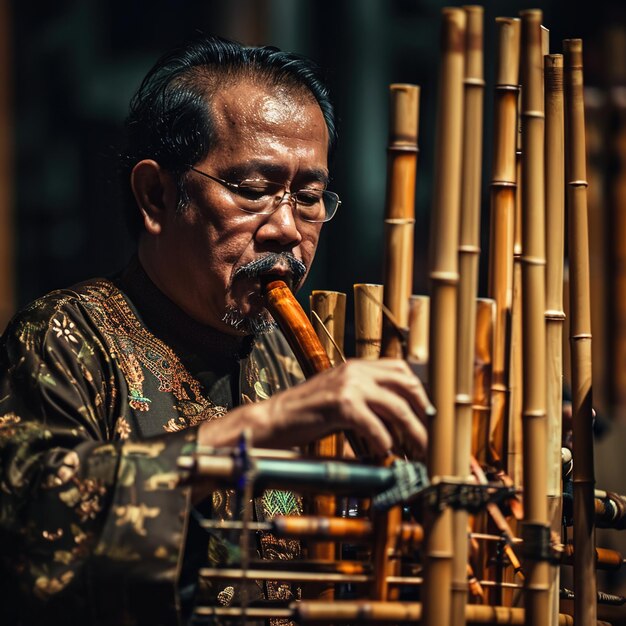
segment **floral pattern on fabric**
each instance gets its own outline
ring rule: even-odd
[[[54,292],[30,305],[11,322],[0,343],[0,573],[7,583],[0,587],[0,603],[12,624],[26,625],[38,623],[73,625],[151,624],[155,626],[179,623],[178,587],[190,509],[188,488],[178,484],[177,458],[194,450],[198,423],[224,416],[227,405],[213,401],[172,349],[147,329],[123,293],[109,280],[95,280],[64,291]],[[274,334],[260,340],[249,357],[241,362],[241,395],[255,402],[302,380],[281,336]],[[299,546],[274,546],[268,536],[262,549],[268,554],[298,556]],[[297,499],[284,498],[283,507],[297,514]],[[229,599],[225,588],[221,600]]]

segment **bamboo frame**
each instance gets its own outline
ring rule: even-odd
[[[545,69],[545,137],[546,219],[546,345],[547,367],[547,419],[548,427],[547,463],[548,479],[547,485],[548,505],[548,514],[552,531],[561,534],[561,464],[563,357],[562,343],[565,314],[563,310],[564,219],[564,163],[563,60],[562,55],[548,55],[544,57]],[[559,607],[559,568],[552,568],[550,586],[552,623],[555,623]]]
[[[383,286],[378,284],[357,284],[353,285],[354,293],[356,357],[371,360],[378,359],[380,355],[382,336],[382,325],[383,315],[382,311],[383,293]]]
[[[413,272],[413,247],[415,216],[415,183],[418,147],[419,86],[403,84],[391,84],[390,89],[390,104],[387,185],[385,210],[384,305],[392,314],[396,323],[403,329],[408,329],[409,298],[412,292]],[[381,352],[383,356],[399,358],[404,357],[402,342],[390,320],[384,317]]]
[[[456,371],[456,348],[459,222],[461,179],[464,59],[466,15],[462,9],[444,8],[442,12],[440,83],[436,138],[435,177],[431,233],[430,265],[431,297],[429,360],[429,381],[431,400],[438,411],[429,424],[428,470],[431,477],[451,475],[454,470],[453,448],[455,381],[451,373]],[[430,512],[426,516],[426,534],[424,554],[424,595],[423,623],[427,626],[436,626],[450,623],[453,544],[452,529],[452,509],[446,509],[440,513]]]
[[[483,58],[483,7],[473,5],[463,7],[466,17],[464,99],[463,141],[459,243],[459,290],[457,308],[457,344],[454,457],[454,474],[465,481],[470,475],[470,462],[472,438],[472,418],[476,317],[480,247],[480,211],[481,189],[484,81]],[[453,512],[453,540],[452,625],[464,625],[468,591],[467,573],[468,561],[468,539],[467,532],[469,517],[467,511],[460,509]]]
[[[597,603],[594,561],[595,553],[593,435],[590,302],[589,281],[589,261],[586,165],[582,59],[582,40],[570,39],[563,42],[564,49],[565,123],[567,200],[569,224],[570,296],[570,320],[572,371],[572,404],[574,435],[574,544],[575,548],[574,591],[574,616],[577,626],[588,626],[597,620]]]
[[[544,127],[542,34],[541,29],[542,13],[539,9],[522,11],[521,63],[522,77],[522,201],[523,375],[523,417],[524,519],[521,530],[525,545],[526,575],[524,588],[525,620],[528,626],[540,626],[549,622],[549,586],[550,566],[548,560],[549,534],[546,487],[547,472],[546,463],[547,453],[546,398],[545,262]]]

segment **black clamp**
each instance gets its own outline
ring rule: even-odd
[[[543,524],[526,522],[522,524],[522,536],[523,540],[522,551],[524,558],[528,560],[538,562],[542,561],[553,562],[555,556],[551,546],[550,533],[550,527]]]
[[[435,511],[440,512],[449,507],[456,510],[465,510],[471,513],[476,513],[482,510],[489,503],[498,503],[515,496],[515,489],[507,486],[489,484],[485,485],[472,483],[456,482],[451,479],[445,479],[431,485],[424,493],[424,501],[427,506]]]
[[[426,467],[422,463],[397,460],[390,466],[394,477],[394,484],[387,490],[379,493],[372,498],[372,505],[374,509],[384,511],[389,509],[394,506],[412,501],[428,487],[429,481]]]

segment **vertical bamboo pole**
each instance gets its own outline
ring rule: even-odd
[[[329,358],[332,367],[342,362],[345,320],[346,294],[332,291],[313,290],[310,299],[312,325]],[[344,441],[343,433],[335,433],[316,442],[315,455],[325,457],[341,457],[343,453]],[[313,500],[313,514],[327,517],[337,515],[337,502],[335,496],[331,494],[319,494]],[[309,556],[314,559],[335,560],[336,556],[336,542],[319,542],[308,543]],[[320,592],[320,598],[331,599],[334,595],[334,587],[330,585]],[[324,326],[323,329],[313,312],[315,312]],[[333,340],[329,339],[329,333]]]
[[[493,354],[493,329],[495,322],[495,301],[482,298],[477,300],[476,323],[475,352],[475,365],[473,391],[473,434],[472,452],[480,464],[487,464],[488,434],[489,418],[491,405],[490,400]]]
[[[442,23],[440,79],[436,136],[435,176],[430,257],[431,301],[429,363],[429,378],[431,398],[437,411],[429,426],[428,470],[431,478],[451,475],[454,469],[453,449],[456,354],[459,219],[461,179],[463,105],[464,50],[466,15],[462,9],[444,7]],[[453,543],[451,508],[441,512],[427,511],[425,517],[427,527],[424,550],[423,626],[437,626],[450,623]]]
[[[515,204],[513,250],[513,287],[511,317],[511,335],[509,365],[509,413],[508,418],[509,430],[507,438],[507,473],[517,487],[523,490],[523,458],[522,413],[523,407],[522,334],[522,232],[521,215],[522,199],[521,168],[522,164],[521,123],[519,119],[519,111],[521,107],[521,90],[518,99],[518,124],[516,158],[516,178],[518,182],[515,197]]]
[[[565,130],[566,153],[567,199],[569,226],[570,294],[572,373],[572,400],[574,443],[574,617],[577,626],[589,626],[596,623],[597,615],[594,520],[594,487],[591,340],[587,195],[582,53],[582,41],[578,39],[564,40]]]
[[[462,175],[462,187],[460,213],[459,266],[459,290],[457,306],[457,344],[454,459],[454,475],[465,480],[469,479],[472,436],[472,419],[476,309],[480,247],[480,216],[484,79],[483,62],[483,8],[479,6],[465,6],[466,22]],[[453,512],[453,546],[452,625],[465,625],[465,608],[468,590],[467,576],[468,558],[468,512],[460,509]]]
[[[544,57],[545,69],[545,167],[546,189],[546,305],[547,399],[548,444],[547,453],[548,482],[547,486],[549,519],[552,531],[559,535],[561,526],[561,447],[563,368],[562,340],[565,315],[563,308],[564,215],[564,179],[563,60],[562,55],[549,55]],[[551,570],[550,590],[551,624],[556,626],[559,610],[559,571],[556,567]]]
[[[385,223],[384,303],[394,317],[396,323],[408,333],[409,311],[409,299],[412,291],[415,184],[417,160],[419,89],[416,85],[395,84],[390,86],[390,107]],[[402,510],[399,505],[384,513],[374,512],[376,535],[374,556],[376,565],[386,565],[380,568],[372,589],[373,598],[380,600],[394,600],[398,598],[398,587],[390,588],[387,582],[387,576],[399,573],[399,561],[395,552],[395,533],[402,520]],[[403,358],[405,350],[401,339],[389,319],[383,318],[381,355],[386,357]]]
[[[491,197],[491,237],[489,271],[489,296],[496,302],[496,316],[494,330],[494,348],[492,376],[492,413],[490,431],[491,460],[502,465],[506,462],[506,448],[508,385],[508,347],[509,343],[513,284],[513,246],[516,182],[517,107],[519,90],[519,20],[508,18],[497,18],[498,48],[495,95],[494,154],[492,170]]]
[[[409,299],[412,291],[413,273],[413,246],[415,215],[415,183],[418,147],[419,86],[404,84],[393,84],[390,88],[390,118],[385,223],[384,304],[393,315],[397,324],[404,329],[408,329]],[[403,350],[400,339],[388,320],[384,317],[381,354],[388,357],[403,358]]]
[[[378,359],[380,354],[382,331],[382,314],[383,286],[375,284],[357,284],[353,285],[354,293],[356,354],[357,358],[372,360]]]
[[[540,626],[549,622],[549,532],[546,487],[547,474],[546,465],[546,370],[545,289],[544,133],[543,67],[541,23],[542,15],[541,10],[527,10],[522,12],[522,44],[521,59],[522,81],[522,218],[523,358],[523,420],[524,480],[525,490],[523,531],[526,577],[524,586],[525,622],[528,626]]]
[[[11,13],[9,0],[0,0],[0,84],[2,88],[0,92],[0,333],[14,313],[15,305],[13,243],[13,221],[12,217],[13,199],[13,174],[12,153],[13,149],[12,132],[13,123],[12,115],[11,38]]]

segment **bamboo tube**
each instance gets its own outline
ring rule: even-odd
[[[413,279],[413,241],[415,218],[415,182],[417,158],[419,86],[393,83],[390,87],[390,105],[387,182],[385,220],[384,304],[394,317],[395,322],[403,329],[408,329],[408,311]],[[390,320],[384,317],[381,355],[400,359],[404,356],[402,342]]]
[[[329,357],[332,367],[343,362],[345,317],[346,311],[346,293],[331,291],[313,290],[310,297],[311,313],[311,320],[313,327]],[[325,327],[322,328],[318,318]],[[317,313],[317,318],[313,313]]]
[[[523,362],[523,435],[524,465],[524,518],[522,529],[524,544],[526,578],[524,587],[525,619],[527,625],[539,626],[549,622],[549,533],[546,488],[547,471],[546,464],[546,381],[545,281],[544,142],[543,61],[541,45],[541,27],[542,13],[538,10],[522,11],[521,65],[522,75],[522,214]]]
[[[545,69],[545,105],[546,119],[545,134],[546,220],[546,307],[547,402],[547,422],[548,434],[547,457],[548,480],[547,484],[548,504],[548,517],[552,531],[558,535],[561,529],[561,461],[563,362],[562,347],[563,327],[565,316],[563,309],[564,214],[564,158],[563,117],[563,55],[548,55],[544,57]],[[556,567],[551,570],[550,588],[552,625],[556,623],[559,606],[559,571]]]
[[[371,360],[378,359],[380,355],[382,331],[382,316],[383,286],[375,284],[354,284],[355,326],[356,350],[356,357]]]
[[[522,196],[521,174],[522,148],[521,122],[518,122],[516,161],[516,178],[518,182],[515,197],[514,231],[513,238],[513,285],[511,315],[511,333],[509,367],[509,404],[507,446],[507,472],[517,487],[522,490],[524,485],[523,468],[523,458],[522,413],[523,409],[522,314],[522,222],[521,218]],[[518,120],[521,107],[521,90],[518,99]]]
[[[489,438],[490,394],[492,371],[493,347],[493,329],[495,321],[495,302],[490,299],[478,299],[476,313],[475,356],[473,394],[473,418],[472,451],[473,456],[482,464],[486,464]]]
[[[617,571],[623,566],[624,562],[623,555],[614,550],[601,548],[596,548],[595,553],[595,561],[597,569]],[[564,547],[564,554],[561,562],[565,565],[574,565],[574,554],[575,552],[573,544],[566,544]]]
[[[381,355],[386,357],[401,358],[405,356],[405,340],[398,335],[398,329],[408,333],[409,301],[412,289],[413,261],[413,237],[415,218],[415,180],[417,160],[419,89],[416,85],[396,84],[390,86],[390,105],[387,182],[385,221],[384,304],[393,316],[398,328],[394,328],[391,320],[384,316],[383,325]],[[394,541],[396,530],[402,519],[402,510],[399,505],[386,512],[373,511],[376,533],[374,558],[379,574],[371,590],[373,597],[378,600],[392,600],[398,598],[398,589],[389,590],[387,577],[399,574],[399,561],[396,557]]]
[[[13,147],[13,116],[11,103],[12,91],[11,27],[12,23],[11,14],[11,3],[7,0],[1,0],[0,5],[0,84],[4,86],[0,93],[0,256],[0,328],[4,328],[15,311],[15,271],[13,253],[13,161],[12,157]]]
[[[574,575],[575,609],[574,615],[577,626],[587,626],[597,620],[597,605],[595,572],[594,503],[593,430],[591,368],[591,332],[589,286],[589,267],[586,165],[582,61],[582,41],[577,39],[564,40],[565,118],[567,197],[569,225],[570,293],[572,376],[572,404],[574,439],[574,535],[575,557]]]
[[[353,623],[410,622],[424,624],[426,607],[418,603],[396,602],[346,601],[331,603],[304,601],[292,605],[294,609],[297,622],[301,624],[309,624],[334,622],[339,623]],[[469,624],[497,624],[520,625],[525,624],[525,609],[475,605],[467,605],[466,610],[466,619]],[[558,625],[563,626],[573,626],[573,619],[568,615],[560,615]],[[446,622],[441,622],[439,626],[444,626]]]
[[[412,365],[422,367],[428,365],[428,331],[430,320],[430,301],[428,296],[418,295],[412,295],[410,299],[409,308],[409,329],[408,352],[408,358]],[[427,371],[425,376],[421,376],[422,382],[427,382]]]
[[[431,398],[437,410],[429,425],[428,471],[431,478],[451,475],[454,469],[453,448],[455,383],[453,373],[456,369],[456,348],[459,222],[461,175],[463,107],[464,48],[466,16],[462,9],[444,8],[442,24],[442,56],[440,70],[439,113],[437,119],[434,196],[431,223],[432,230],[430,256],[431,301],[429,359],[429,382]],[[425,516],[426,526],[424,557],[424,625],[433,626],[450,623],[453,543],[452,530],[452,511],[448,508],[441,512],[428,511]]]
[[[489,296],[496,302],[496,314],[494,330],[494,347],[491,390],[492,410],[490,430],[490,461],[503,465],[506,460],[505,438],[506,434],[508,387],[508,355],[507,348],[509,344],[513,281],[513,246],[516,180],[516,155],[519,57],[519,20],[508,18],[497,18],[498,48],[495,95],[494,152],[491,188],[491,237],[489,271]]]
[[[476,315],[480,245],[480,215],[484,77],[483,66],[483,8],[479,6],[464,6],[466,20],[463,141],[459,252],[459,290],[457,308],[457,344],[454,457],[454,475],[466,481],[470,474],[470,461],[472,438],[472,417]],[[467,532],[469,517],[466,510],[460,509],[453,512],[453,542],[452,625],[465,625],[465,609],[468,593],[467,569],[468,565],[468,539]]]

